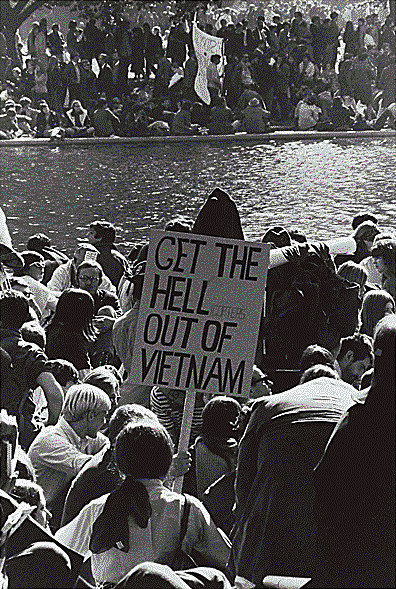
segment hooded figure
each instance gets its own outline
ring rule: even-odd
[[[240,216],[235,203],[228,194],[219,188],[215,188],[200,210],[198,214],[192,229],[192,233],[204,235],[230,238],[244,240],[244,236],[241,224]]]

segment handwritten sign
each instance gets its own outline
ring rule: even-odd
[[[223,52],[223,39],[210,35],[199,29],[195,23],[193,23],[193,27],[192,36],[194,49],[197,59],[198,69],[194,84],[194,89],[197,94],[206,104],[210,105],[210,95],[207,86],[207,78],[206,71],[208,64],[209,66],[211,56],[215,54],[222,56]],[[219,69],[219,73],[221,73],[220,68]]]
[[[263,303],[269,257],[269,248],[267,244],[190,234],[152,230],[131,369],[140,383],[148,385],[221,394],[247,396],[249,390]]]

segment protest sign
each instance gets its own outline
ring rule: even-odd
[[[198,28],[197,24],[194,21],[192,32],[193,47],[197,58],[198,69],[194,84],[195,93],[208,105],[210,104],[210,95],[207,86],[207,79],[206,70],[212,55],[217,54],[222,58],[223,52],[223,39],[206,33]],[[218,68],[220,75],[222,72],[222,65]]]
[[[263,304],[270,248],[267,244],[200,235],[152,230],[136,334],[131,370],[135,375],[137,381],[145,385],[229,395],[248,396],[256,348],[258,331]]]

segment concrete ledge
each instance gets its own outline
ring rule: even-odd
[[[0,146],[36,146],[41,145],[56,146],[60,145],[65,146],[100,144],[135,144],[140,145],[147,144],[189,143],[206,143],[210,142],[237,143],[249,142],[264,143],[271,141],[289,141],[306,140],[315,141],[325,139],[347,138],[351,139],[360,138],[396,138],[396,130],[388,129],[384,130],[348,131],[312,131],[280,130],[263,134],[253,134],[239,133],[227,135],[172,136],[150,137],[101,137],[79,138],[66,138],[60,141],[55,141],[45,138],[27,138],[0,140]]]

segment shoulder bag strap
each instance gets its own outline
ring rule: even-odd
[[[180,530],[179,543],[178,548],[180,549],[182,548],[182,544],[186,534],[187,529],[190,510],[190,506],[191,506],[190,502],[187,496],[183,494],[184,498],[183,514],[182,514]]]

